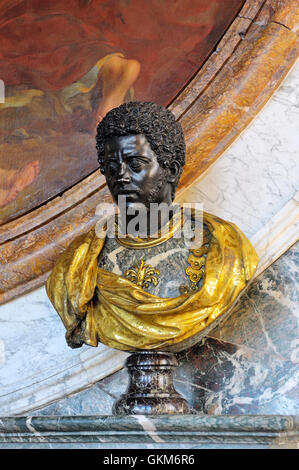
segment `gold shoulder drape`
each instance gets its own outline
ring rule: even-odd
[[[66,337],[68,344],[72,347],[79,347],[84,343],[96,347],[99,341],[113,348],[130,351],[137,349],[160,349],[166,346],[179,343],[202,331],[229,308],[244,288],[256,269],[258,258],[254,249],[243,233],[235,225],[205,212],[203,220],[211,232],[211,239],[202,287],[199,291],[183,294],[175,298],[161,298],[147,292],[127,279],[99,268],[97,259],[105,242],[105,238],[97,238],[94,229],[76,239],[59,258],[47,282],[47,293],[54,307],[60,316],[67,330]]]

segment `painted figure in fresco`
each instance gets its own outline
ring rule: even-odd
[[[26,199],[19,198],[14,205],[14,213],[10,215],[9,208],[4,213],[4,218],[40,203],[64,190],[95,170],[93,137],[96,125],[110,109],[134,98],[167,104],[196,71],[214,44],[214,35],[228,26],[241,4],[242,0],[230,0],[230,7],[224,9],[221,0],[200,1],[188,0],[150,0],[58,0],[1,0],[0,5],[0,78],[4,81],[6,89],[6,101],[0,107],[0,167],[8,176],[10,170],[19,170],[32,162],[39,162],[40,171],[38,179],[27,178],[26,185],[31,184],[32,193],[26,192]],[[0,184],[2,192],[2,206],[12,200],[12,195],[17,193]]]
[[[32,161],[23,167],[19,170],[12,170],[0,169],[0,208],[13,201],[22,190],[32,183],[39,173],[40,170],[38,161]]]
[[[0,104],[0,112],[7,111],[4,121],[6,128],[9,121],[5,120],[9,113],[14,117],[16,111],[20,112],[21,108],[28,109],[34,107],[40,110],[39,115],[43,115],[48,107],[49,100],[52,100],[54,108],[58,116],[63,116],[65,126],[68,120],[66,114],[74,118],[76,108],[83,105],[82,94],[89,94],[100,79],[101,85],[102,99],[95,115],[97,121],[102,119],[108,111],[122,103],[126,97],[133,93],[132,86],[138,76],[140,69],[140,64],[134,60],[126,60],[122,54],[110,54],[97,62],[90,72],[76,82],[56,92],[43,92],[39,90],[25,90],[6,97],[5,102]],[[40,165],[38,159],[25,164],[19,169],[0,169],[0,208],[13,201],[21,191],[31,184],[40,172]],[[31,137],[25,129],[21,127],[7,135],[5,144],[13,144],[17,147],[21,144],[27,145]],[[36,145],[32,147],[36,153],[43,137],[39,135],[39,139],[34,138]],[[39,103],[34,102],[34,98],[39,98]],[[86,95],[86,104],[88,108],[88,95]],[[51,132],[55,135],[53,127]],[[46,130],[50,133],[51,129]],[[21,124],[25,125],[25,121]]]
[[[99,107],[95,115],[97,120],[101,120],[109,110],[121,104],[129,93],[133,93],[132,86],[138,76],[140,69],[140,64],[134,60],[126,60],[122,54],[110,54],[97,62],[90,72],[76,82],[56,92],[44,92],[34,89],[16,93],[6,97],[5,102],[0,104],[0,118],[2,110],[5,127],[8,123],[7,116],[12,108],[12,117],[23,108],[25,110],[32,107],[39,108],[39,115],[43,115],[48,107],[49,100],[52,100],[54,108],[58,115],[63,116],[65,126],[67,122],[66,115],[74,117],[74,110],[83,103],[81,94],[88,94],[96,85],[99,79],[101,83],[102,95]],[[22,190],[31,184],[40,172],[40,165],[39,160],[34,160],[24,164],[21,168],[0,169],[0,208],[12,202]],[[16,149],[22,144],[27,145],[31,139],[24,127],[12,129],[10,134],[6,135],[6,141],[4,145],[15,144]],[[38,144],[41,144],[42,136],[38,139],[34,138],[36,146],[33,142],[33,151],[38,152]],[[33,102],[34,98],[39,98],[39,104]],[[55,137],[55,132],[52,127],[52,132]],[[5,116],[3,110],[8,111]],[[46,130],[50,133],[51,129]],[[22,124],[25,125],[25,119]]]
[[[66,327],[66,342],[73,348],[86,344],[96,347],[99,341],[113,348],[126,351],[146,350],[177,351],[194,344],[218,321],[228,313],[254,273],[258,260],[255,250],[241,231],[233,224],[207,213],[190,212],[190,233],[181,230],[185,223],[184,213],[173,205],[175,193],[185,162],[185,143],[181,127],[170,111],[153,103],[128,102],[109,112],[99,124],[97,132],[97,147],[99,163],[115,202],[119,204],[119,196],[126,196],[125,212],[141,206],[145,208],[146,218],[150,219],[152,207],[150,203],[164,203],[170,208],[165,217],[161,216],[154,231],[149,224],[143,235],[135,236],[129,228],[130,217],[123,227],[116,219],[114,237],[109,237],[108,224],[99,231],[96,227],[74,240],[67,250],[59,258],[47,282],[47,294]],[[193,237],[195,231],[201,231],[201,237]],[[187,243],[188,236],[193,241],[191,245]],[[198,219],[202,219],[202,224],[196,225]]]

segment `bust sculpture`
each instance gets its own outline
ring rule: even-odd
[[[120,196],[124,199],[125,222],[121,223],[120,215],[116,221],[114,237],[107,235],[107,223],[99,233],[95,228],[75,239],[57,261],[46,285],[47,294],[66,327],[66,340],[70,347],[79,347],[85,344],[96,347],[99,341],[110,347],[128,352],[145,351],[164,353],[180,351],[195,343],[229,312],[255,271],[258,259],[254,249],[243,233],[233,224],[210,214],[190,211],[189,232],[181,230],[186,217],[174,203],[175,192],[185,163],[185,143],[181,127],[170,111],[153,103],[128,102],[110,111],[98,125],[96,140],[99,164],[115,203],[119,204]],[[145,227],[141,236],[133,234],[129,228],[137,209],[142,206],[145,214]],[[151,224],[151,207],[165,203],[169,210],[160,212],[155,225]],[[200,243],[190,243],[196,231],[201,233]],[[196,225],[197,216],[202,222],[200,226]]]

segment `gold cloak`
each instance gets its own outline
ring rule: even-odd
[[[211,234],[210,246],[208,251],[202,287],[196,292],[185,293],[175,298],[161,298],[147,292],[127,279],[99,268],[97,260],[106,238],[97,238],[94,229],[74,240],[68,248],[59,258],[46,284],[47,293],[54,307],[60,316],[67,330],[66,338],[70,347],[80,347],[83,343],[96,347],[99,341],[113,348],[126,351],[142,349],[161,349],[182,342],[204,330],[221,315],[231,307],[255,271],[258,261],[256,252],[244,234],[234,225],[208,213],[203,213],[203,221],[208,227]]]

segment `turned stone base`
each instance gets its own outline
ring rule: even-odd
[[[173,375],[174,369],[178,364],[174,354],[161,352],[142,351],[133,354],[127,359],[126,364],[129,374],[129,383],[127,391],[113,406],[113,414],[117,415],[148,414],[158,415],[163,414],[184,414],[189,413],[189,408],[185,399],[176,392],[173,383]]]

